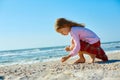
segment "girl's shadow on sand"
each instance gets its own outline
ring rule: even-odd
[[[104,64],[108,64],[118,62],[120,62],[120,60],[116,60],[112,59],[113,60],[109,60],[105,62],[100,61],[98,62],[95,63]]]

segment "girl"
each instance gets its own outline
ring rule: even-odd
[[[90,55],[91,59],[92,64],[93,63],[96,57],[97,58],[98,58],[102,60],[103,61],[108,61],[108,59],[105,53],[101,47],[100,45],[101,43],[100,44],[100,39],[95,33],[90,30],[86,28],[85,27],[83,24],[78,24],[80,23],[73,22],[64,18],[59,18],[58,20],[57,18],[55,25],[55,29],[57,32],[62,34],[63,35],[68,35],[70,32],[71,38],[71,46],[66,47],[65,49],[66,51],[70,51],[70,54],[69,55],[62,58],[61,61],[63,62],[70,58],[70,57],[74,56],[78,53],[80,58],[76,61],[74,62],[77,63],[84,63],[85,61],[85,57],[84,59],[83,53],[88,53],[86,54]]]

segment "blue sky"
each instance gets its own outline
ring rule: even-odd
[[[54,24],[56,19],[62,17],[81,23],[85,23],[87,28],[91,29],[92,30],[101,38],[101,42],[119,41],[120,39],[119,33],[120,31],[120,0],[0,0],[0,50],[22,49],[27,48],[47,47],[52,46],[68,45],[70,40],[70,36],[63,36],[55,32],[54,28]]]

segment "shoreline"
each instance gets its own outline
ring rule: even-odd
[[[35,61],[32,60],[30,61],[26,60],[28,61],[24,61],[12,62],[4,63],[0,63],[0,67],[5,66],[19,65],[20,63],[20,65],[29,64],[41,63],[55,61],[60,61],[61,57],[56,57],[58,58],[54,58],[50,59],[52,58],[41,61],[39,60],[33,60]],[[106,54],[109,55],[113,54],[120,53],[120,50],[114,50],[112,51],[106,51]],[[74,59],[79,57],[77,56],[73,57],[70,59]],[[85,54],[85,57],[88,58],[89,58],[89,56]]]
[[[87,62],[85,63],[76,64],[72,64],[75,60],[76,59],[71,59],[65,62],[66,63],[61,63],[60,60],[44,62],[38,62],[31,64],[19,64],[4,66],[0,66],[0,76],[6,78],[3,80],[120,80],[120,56],[120,52],[115,52],[117,53],[107,54],[109,59],[109,61],[107,62],[99,62],[91,63],[91,64]]]

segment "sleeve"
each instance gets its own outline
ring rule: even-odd
[[[71,52],[70,53],[71,56],[73,56],[77,55],[78,51],[79,53],[80,47],[80,41],[79,36],[76,32],[72,32],[71,35],[71,36],[74,41],[75,46]]]

